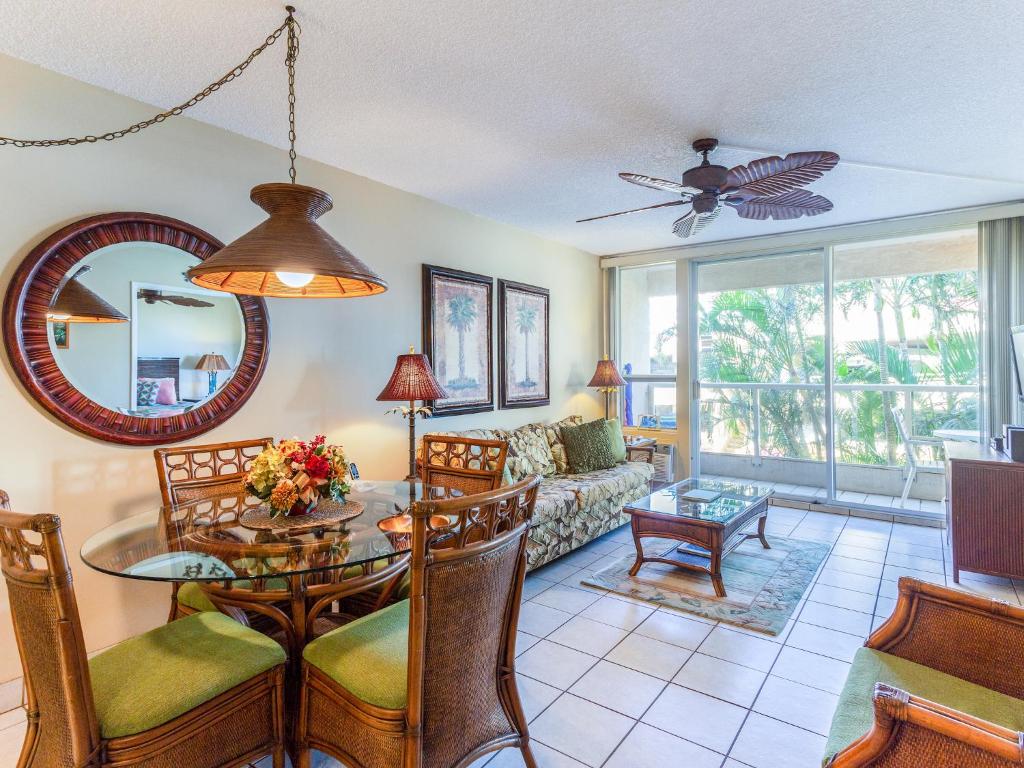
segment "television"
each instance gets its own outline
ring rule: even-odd
[[[1010,327],[1010,339],[1011,355],[1012,359],[1018,399],[1024,402],[1024,381],[1022,381],[1022,373],[1024,373],[1024,325]]]

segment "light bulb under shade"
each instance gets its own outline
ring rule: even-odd
[[[302,288],[308,285],[314,278],[313,274],[306,273],[279,271],[275,271],[276,277],[286,286],[292,288]]]

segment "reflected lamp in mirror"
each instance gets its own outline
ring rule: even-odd
[[[614,361],[606,357],[597,363],[597,367],[593,376],[587,386],[597,389],[605,394],[605,418],[608,419],[610,415],[610,406],[611,394],[626,383],[617,370]]]
[[[47,320],[51,322],[84,323],[121,323],[129,321],[126,316],[96,293],[81,283],[78,278],[90,268],[84,266],[67,280],[56,295],[47,313]]]
[[[195,370],[205,371],[208,373],[209,381],[209,388],[208,393],[211,395],[215,393],[217,388],[217,375],[219,371],[225,371],[231,368],[224,356],[217,354],[209,353],[201,356]]]

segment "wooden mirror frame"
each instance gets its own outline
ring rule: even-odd
[[[222,248],[223,244],[205,231],[177,219],[150,213],[120,212],[92,216],[67,225],[40,242],[19,265],[5,294],[2,323],[4,343],[15,373],[29,393],[60,422],[94,438],[119,444],[145,446],[178,442],[200,435],[225,422],[241,408],[255,389],[265,369],[269,346],[269,324],[265,302],[257,297],[237,296],[244,322],[245,341],[234,377],[211,399],[186,413],[166,417],[148,418],[127,415],[98,404],[79,392],[63,374],[50,348],[46,313],[65,274],[88,255],[111,244],[145,242],[171,246],[203,260]]]

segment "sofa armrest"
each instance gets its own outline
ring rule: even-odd
[[[1024,764],[1024,735],[880,683],[874,690],[874,724],[866,735],[838,752],[827,764],[828,768],[856,768],[876,765],[917,767],[922,766],[946,767],[975,765],[1017,767]]]
[[[642,463],[654,464],[655,446],[651,445],[633,447],[627,446],[627,461]]]
[[[1020,662],[1020,649],[1024,647],[1024,610],[1001,601],[982,598],[956,590],[903,576],[899,582],[899,595],[893,614],[867,639],[866,646],[934,669],[1016,698],[1024,698],[1024,666]]]

